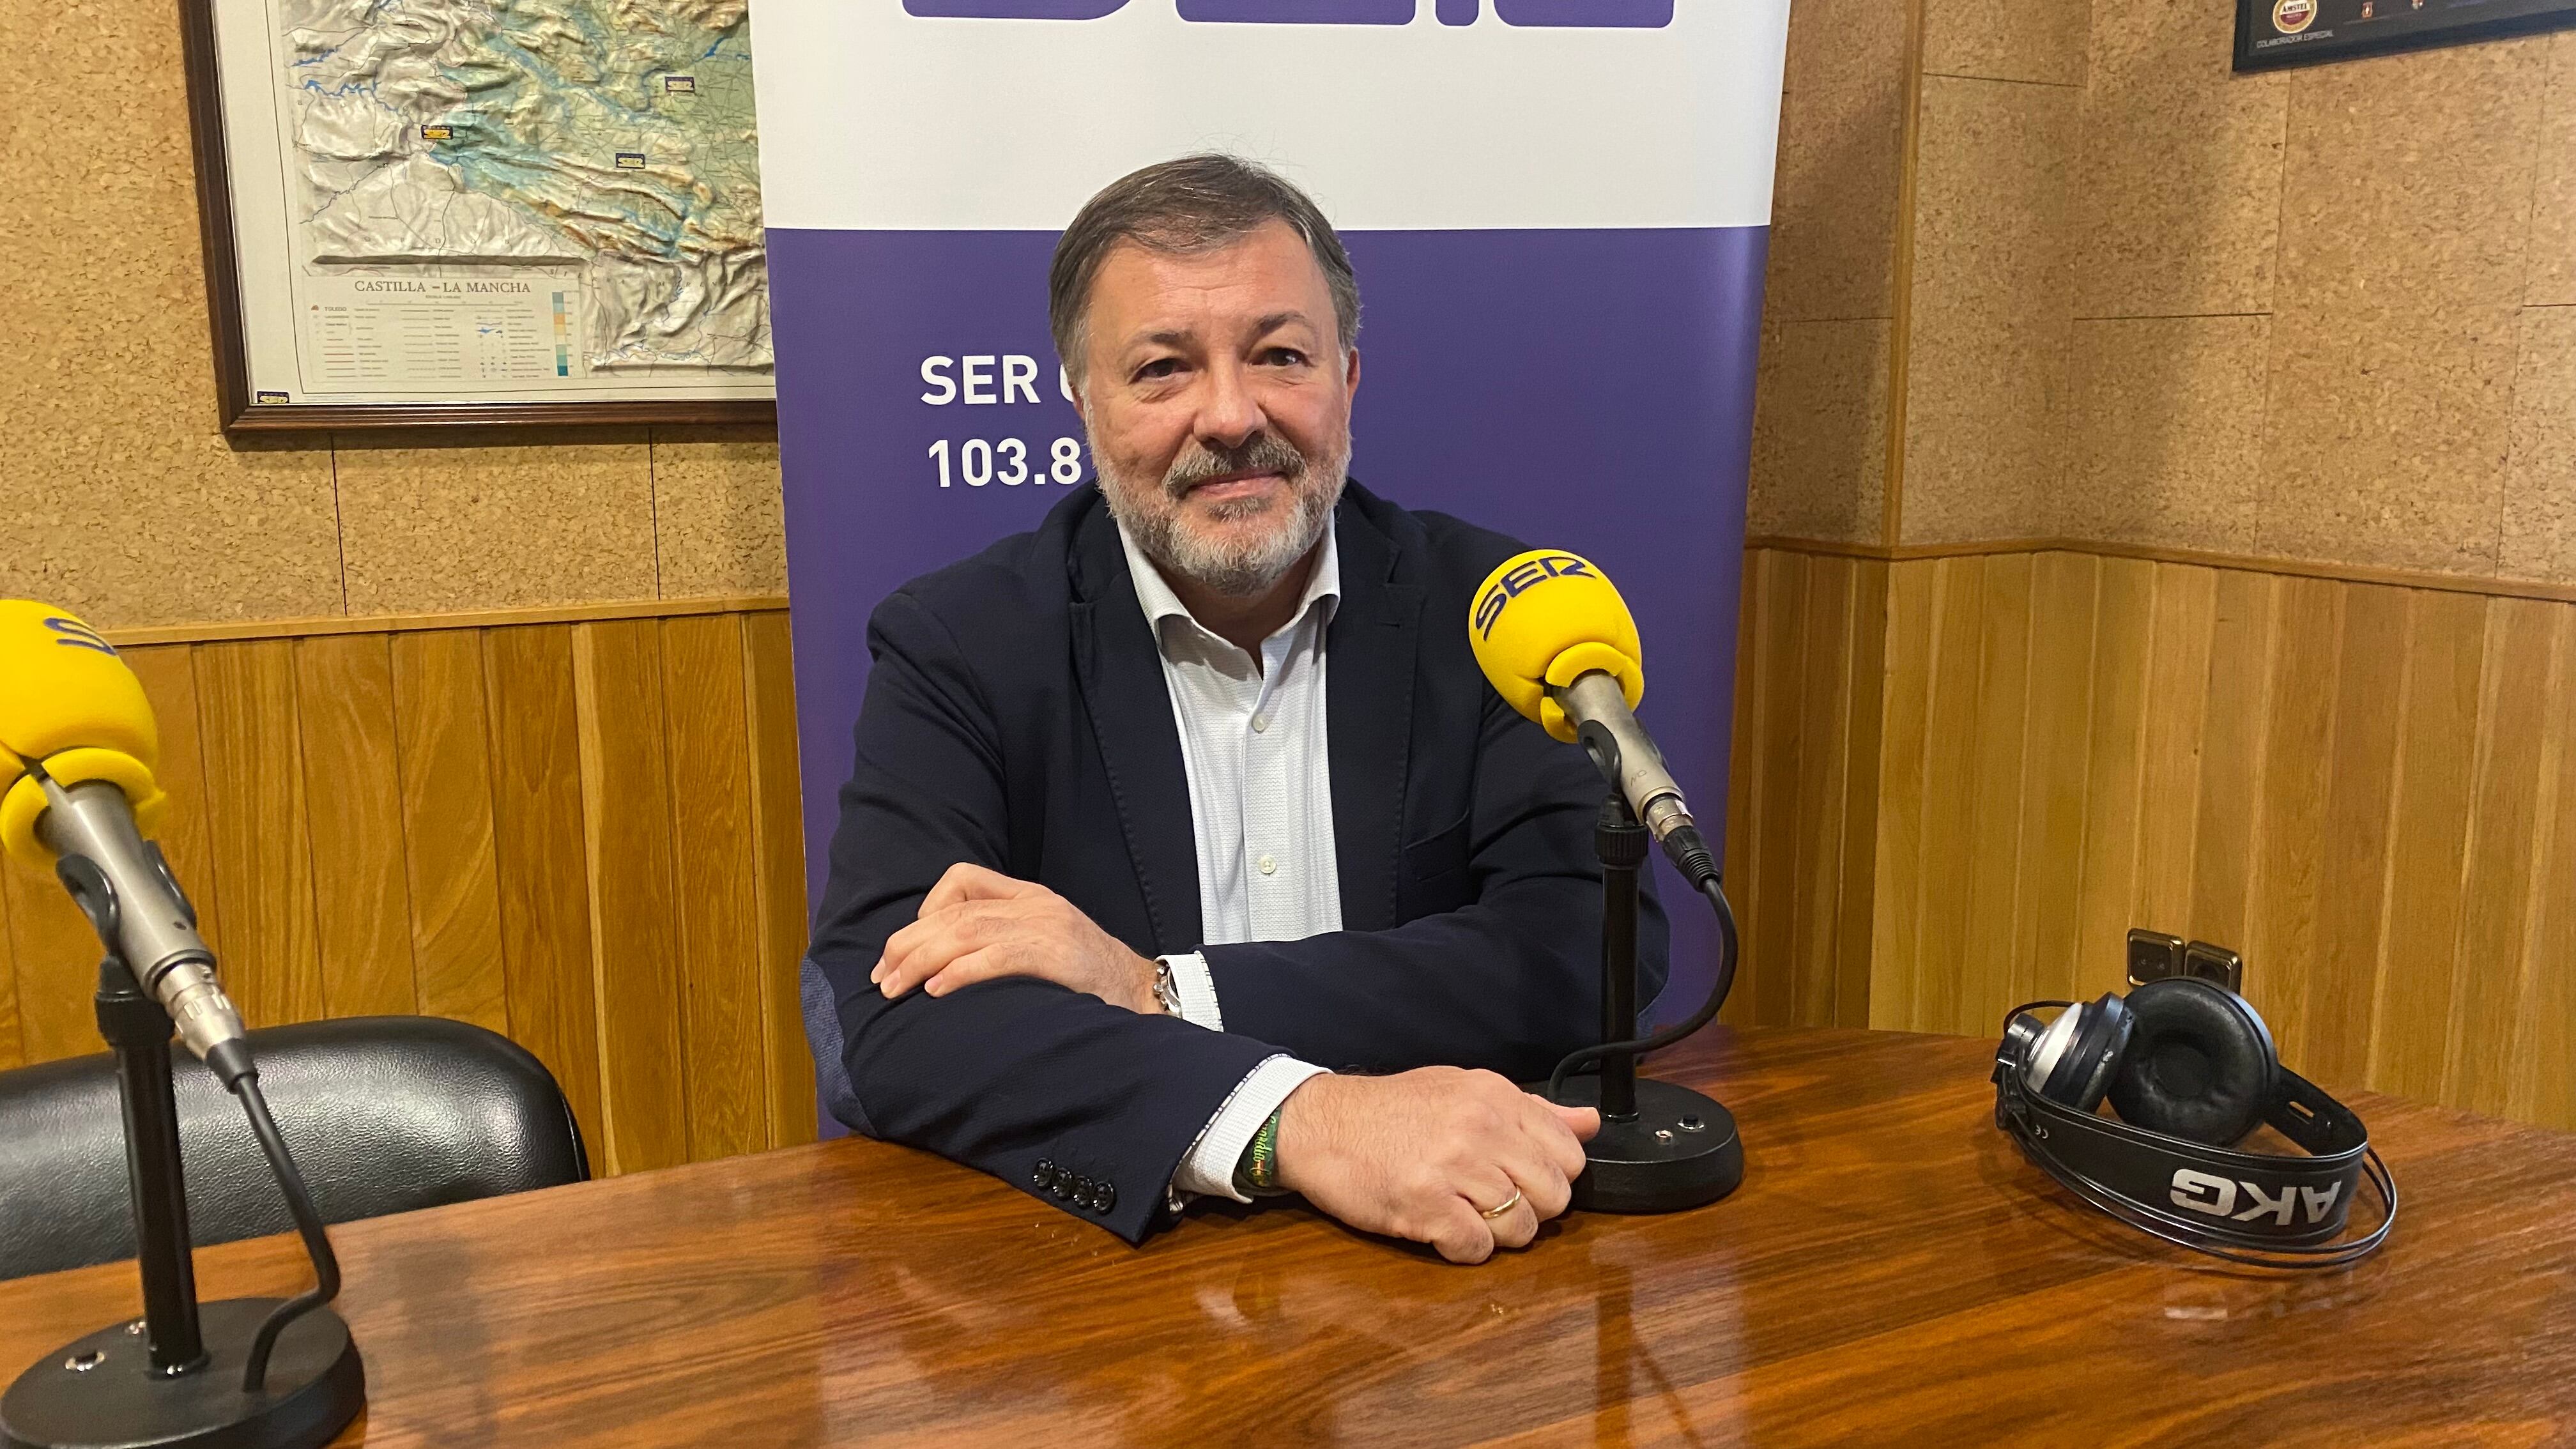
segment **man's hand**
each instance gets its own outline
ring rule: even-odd
[[[891,1000],[918,986],[935,998],[976,982],[1007,976],[1037,976],[1140,1013],[1159,1014],[1162,1008],[1155,991],[1156,963],[1129,950],[1067,901],[1046,888],[963,861],[949,868],[924,898],[914,923],[893,933],[869,979]]]
[[[1328,1075],[1310,1078],[1287,1098],[1281,1109],[1276,1139],[1279,1182],[1351,1227],[1428,1243],[1453,1262],[1481,1263],[1498,1247],[1522,1248],[1536,1236],[1541,1222],[1563,1212],[1586,1161],[1582,1146],[1600,1129],[1595,1109],[1558,1107],[1491,1072],[1433,1067],[1382,1077]],[[1517,1194],[1521,1200],[1496,1219],[1480,1215]]]

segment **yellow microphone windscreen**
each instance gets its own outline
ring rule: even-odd
[[[123,788],[146,835],[152,832],[167,798],[154,783],[159,741],[152,711],[138,679],[104,639],[70,612],[31,600],[0,600],[0,846],[27,862],[49,871],[55,854],[38,839],[35,826],[46,806],[41,787],[25,768],[33,762],[64,786],[102,779]]]
[[[1468,626],[1471,647],[1482,670],[1504,700],[1562,742],[1576,742],[1575,728],[1547,692],[1550,686],[1565,686],[1587,670],[1600,670],[1617,679],[1631,710],[1641,702],[1643,687],[1641,649],[1634,619],[1615,587],[1589,560],[1561,550],[1539,549],[1518,554],[1496,567],[1472,596]]]

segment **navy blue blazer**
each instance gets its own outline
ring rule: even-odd
[[[1088,483],[1053,508],[1042,526],[900,588],[870,618],[872,664],[811,949],[809,990],[827,1095],[853,1128],[975,1166],[1138,1242],[1163,1221],[1164,1189],[1188,1148],[1251,1069],[1278,1051],[1335,1069],[1389,1072],[1436,1064],[1482,1067],[1527,1080],[1600,1033],[1600,884],[1590,833],[1605,787],[1580,749],[1554,741],[1497,697],[1471,658],[1465,628],[1471,592],[1519,543],[1438,513],[1410,513],[1351,484],[1336,512],[1342,596],[1327,632],[1329,764],[1343,930],[1303,940],[1204,947],[1227,1031],[1130,1011],[1040,979],[1012,978],[888,1003],[867,979],[884,946],[947,867],[965,860],[1048,886],[1143,956],[1203,949],[1193,823],[1182,753],[1158,655],[1105,503]],[[1641,994],[1651,1001],[1667,972],[1666,924],[1650,893],[1640,925]]]

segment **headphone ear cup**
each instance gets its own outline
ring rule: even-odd
[[[2133,1018],[2119,995],[2107,993],[2093,1003],[2071,1007],[2034,1051],[2031,1086],[2041,1097],[2087,1114],[2097,1109],[2115,1078],[2133,1027]]]
[[[2260,1016],[2240,997],[2204,980],[2177,977],[2150,982],[2127,996],[2135,1027],[2107,1096],[2120,1117],[2131,1125],[2213,1146],[2232,1146],[2256,1127],[2278,1093],[2279,1070],[2274,1044]]]

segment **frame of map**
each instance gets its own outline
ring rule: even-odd
[[[2261,70],[2502,38],[2576,26],[2576,0],[2238,0],[2234,70]]]
[[[482,425],[773,422],[776,411],[745,0],[322,0],[181,0],[181,14],[219,405],[226,432]]]

